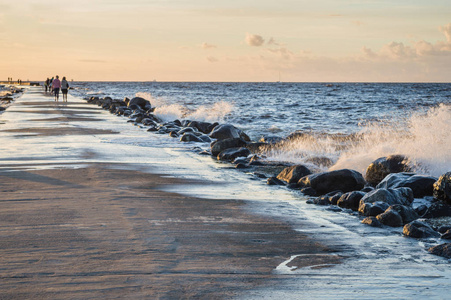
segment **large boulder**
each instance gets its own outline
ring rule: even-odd
[[[358,210],[361,215],[366,216],[376,216],[384,212],[388,209],[390,205],[384,202],[378,201],[377,202],[371,203],[362,203],[364,204],[359,203],[359,208]]]
[[[433,188],[433,197],[437,199],[445,202],[449,204],[451,204],[451,172],[448,172],[443,175],[434,183]]]
[[[366,171],[365,178],[368,183],[374,186],[378,184],[388,175],[392,173],[406,172],[410,172],[411,168],[408,165],[406,156],[400,155],[391,155],[391,156],[379,158],[371,163],[368,167]]]
[[[433,186],[437,179],[437,178],[430,176],[418,175],[411,173],[402,172],[400,173],[394,173],[390,174],[383,179],[375,188],[391,188],[408,187],[412,189],[415,198],[422,198],[426,196],[432,196],[433,192]]]
[[[359,207],[359,203],[361,199],[365,194],[364,192],[358,191],[352,191],[354,192],[350,192],[343,194],[337,202],[337,206],[344,208],[347,208],[352,210],[357,211]]]
[[[230,148],[225,150],[218,154],[217,159],[220,160],[232,161],[237,158],[240,157],[246,157],[251,154],[249,150],[248,149],[244,147],[239,147],[241,148]]]
[[[280,172],[277,176],[277,179],[284,181],[288,183],[296,183],[303,177],[311,174],[312,172],[307,168],[303,165],[295,165],[286,168]]]
[[[427,224],[423,222],[417,221],[412,221],[404,226],[403,229],[403,234],[406,236],[416,238],[436,238],[440,237],[440,234],[433,229],[432,227]]]
[[[428,249],[429,253],[447,258],[451,258],[451,243],[445,243],[447,244],[443,244],[432,247]]]
[[[302,187],[310,187],[317,191],[318,194],[325,194],[332,191],[339,190],[343,192],[348,192],[362,189],[365,185],[365,181],[362,175],[358,172],[353,170],[347,169],[338,170],[313,174],[305,176],[299,180],[298,184]]]
[[[412,190],[410,188],[406,188],[402,188],[392,189],[376,189],[366,194],[360,201],[359,208],[359,212],[365,215],[368,210],[365,204],[373,204],[377,202],[384,202],[390,205],[395,205],[397,204],[406,206],[410,206],[414,199]]]
[[[135,109],[136,106],[144,110],[148,110],[151,109],[151,105],[149,101],[141,97],[135,97],[130,100],[129,101],[127,106],[131,108],[131,109]]]
[[[394,210],[398,212],[401,217],[403,221],[403,224],[406,224],[416,220],[420,217],[419,216],[415,210],[411,207],[410,206],[398,205],[393,205],[388,208],[389,210]]]
[[[246,146],[246,142],[240,138],[231,138],[229,139],[219,140],[212,143],[211,148],[211,150],[212,156],[216,156],[223,151],[232,148],[242,147]]]
[[[212,138],[219,140],[229,139],[234,138],[240,138],[246,141],[250,141],[249,137],[245,134],[241,130],[230,124],[223,124],[221,125],[217,125],[211,132],[209,136]]]

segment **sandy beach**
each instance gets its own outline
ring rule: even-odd
[[[273,270],[292,255],[306,254],[302,260],[298,259],[297,266],[306,266],[327,263],[339,263],[337,257],[328,255],[333,250],[292,229],[287,222],[250,213],[245,201],[238,199],[209,200],[161,191],[160,186],[178,185],[182,190],[194,182],[141,171],[115,161],[92,162],[92,157],[101,157],[101,153],[86,151],[79,155],[76,149],[29,158],[26,148],[48,146],[58,142],[58,138],[79,138],[84,136],[119,134],[110,130],[74,126],[73,123],[96,121],[91,124],[103,122],[100,108],[81,104],[70,96],[68,105],[59,103],[56,110],[53,98],[44,94],[40,88],[30,88],[23,97],[15,102],[1,116],[2,152],[9,150],[5,143],[14,141],[14,151],[0,162],[0,251],[1,263],[0,299],[189,299],[215,299],[239,297],[245,291],[260,286],[272,286],[285,279],[284,275],[275,275]]]

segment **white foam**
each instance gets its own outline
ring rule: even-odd
[[[449,138],[451,130],[451,105],[442,104],[424,113],[417,112],[401,120],[372,123],[365,125],[357,135],[343,136],[320,134],[305,134],[296,139],[290,140],[268,150],[265,154],[269,160],[287,161],[300,164],[310,162],[312,158],[327,157],[335,164],[329,170],[348,168],[364,173],[371,162],[380,157],[396,154],[403,154],[407,157],[417,173],[432,175],[437,177],[451,170],[451,139]],[[324,166],[319,166],[320,170],[324,170]]]

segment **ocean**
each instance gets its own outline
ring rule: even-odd
[[[164,82],[73,82],[71,94],[83,98],[94,96],[104,97],[109,96],[115,99],[131,98],[135,96],[140,96],[149,100],[156,109],[154,114],[166,121],[172,121],[176,119],[185,119],[233,124],[241,129],[255,141],[265,138],[284,138],[295,132],[302,134],[303,138],[284,143],[281,147],[267,151],[264,155],[267,160],[282,161],[303,164],[320,171],[348,168],[356,170],[364,174],[368,165],[377,158],[393,154],[402,154],[408,157],[416,172],[438,177],[451,169],[451,140],[449,136],[451,129],[451,84],[446,83],[229,83]],[[326,165],[311,165],[311,157],[326,157],[333,163]]]

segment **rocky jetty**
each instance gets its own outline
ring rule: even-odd
[[[109,111],[115,115],[128,117],[128,122],[141,126],[156,134],[165,134],[186,143],[199,143],[209,147],[199,153],[211,155],[215,159],[234,164],[237,169],[242,169],[260,179],[265,179],[268,185],[285,186],[298,191],[309,198],[308,203],[326,206],[332,211],[357,213],[364,224],[377,227],[403,227],[403,234],[408,237],[423,239],[439,238],[446,240],[451,238],[451,224],[440,224],[440,218],[451,216],[451,172],[444,174],[439,178],[413,173],[407,156],[401,155],[394,155],[378,158],[369,165],[364,176],[355,170],[345,169],[320,172],[305,165],[267,161],[262,156],[261,149],[268,148],[284,141],[277,137],[266,137],[257,142],[252,141],[246,133],[231,124],[210,123],[193,120],[176,120],[165,123],[154,114],[154,109],[149,101],[138,97],[130,99],[116,100],[109,98],[90,97],[87,101]],[[449,243],[430,248],[428,252],[446,257],[451,257]],[[332,164],[329,159],[320,158],[306,162],[323,166]],[[422,199],[421,205],[414,205],[416,199]],[[303,133],[298,133],[290,139]]]

